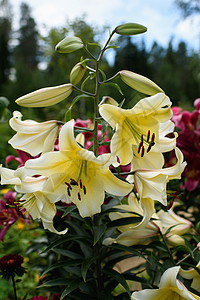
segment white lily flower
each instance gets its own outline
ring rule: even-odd
[[[192,280],[191,287],[192,288],[198,291],[199,293],[200,291],[200,275],[194,268],[188,269],[190,270],[185,270],[181,268],[180,267],[180,271],[179,273],[183,278]],[[200,262],[195,266],[199,269],[200,269]]]
[[[130,182],[134,182],[138,193],[141,198],[150,198],[157,201],[161,202],[165,207],[167,204],[166,185],[170,180],[175,179],[180,179],[182,173],[186,165],[186,162],[183,162],[183,154],[176,146],[175,151],[177,159],[177,163],[173,166],[168,168],[158,169],[141,169],[135,170],[134,165],[132,165],[131,171],[135,171],[134,175],[129,175],[126,179]]]
[[[116,158],[111,155],[113,154],[105,154],[95,157],[94,153],[80,147],[74,138],[74,122],[72,119],[61,128],[59,139],[59,151],[45,153],[40,158],[28,160],[25,165],[27,175],[42,175],[48,177],[48,179],[44,187],[44,190],[51,202],[56,202],[60,200],[68,203],[73,202],[77,207],[82,217],[88,217],[100,212],[102,203],[104,202],[105,191],[114,195],[124,196],[132,190],[133,185],[116,178],[108,168],[111,164],[116,162]]]
[[[162,231],[164,235],[167,231],[168,231],[170,227],[174,226],[174,227],[170,229],[169,233],[166,236],[166,238],[169,243],[170,244],[175,246],[180,245],[185,245],[185,240],[180,236],[191,231],[192,223],[189,221],[181,217],[174,213],[173,209],[172,208],[167,211],[161,210],[160,211],[156,213],[162,224]]]
[[[17,133],[8,141],[14,149],[18,149],[27,152],[33,156],[53,150],[55,142],[58,132],[58,124],[56,120],[49,121],[41,123],[32,120],[28,120],[22,121],[21,119],[22,115],[19,111],[15,111],[12,118],[10,119],[9,123],[12,129],[14,129]]]
[[[190,292],[183,284],[183,283],[178,280],[177,277],[180,268],[179,266],[175,266],[168,269],[164,272],[161,278],[160,282],[159,289],[155,290],[156,289],[147,289],[135,292],[134,291],[131,297],[131,300],[179,300],[193,300],[200,299],[200,297]]]
[[[25,175],[21,175],[24,173],[24,167],[19,168],[20,172],[17,172],[19,174],[26,179],[22,180],[16,174],[16,172],[17,171],[1,167],[0,174],[1,172],[1,184],[15,184],[15,190],[20,193],[24,194],[19,201],[23,201],[21,206],[26,209],[27,212],[31,215],[33,219],[41,219],[44,227],[46,229],[57,234],[64,234],[67,232],[68,228],[60,232],[55,229],[53,223],[53,219],[56,214],[56,209],[55,204],[51,203],[42,190],[47,178],[43,176],[37,177],[25,177]]]
[[[163,152],[169,151],[169,143],[168,138],[160,139],[159,136],[160,123],[164,123],[168,122],[172,116],[171,105],[170,99],[163,93],[158,93],[150,97],[147,97],[141,100],[131,109],[123,109],[117,106],[108,104],[102,104],[99,109],[101,115],[111,126],[115,131],[115,132],[111,140],[111,152],[119,157],[121,165],[125,165],[131,162],[133,157],[132,146],[136,146],[142,157],[147,152],[148,152],[156,145],[157,149],[162,148]],[[162,131],[166,131],[170,128],[166,129],[162,129]]]
[[[159,221],[149,221],[151,217],[158,219],[157,215],[155,213],[154,204],[151,199],[142,199],[141,204],[137,199],[133,193],[131,193],[128,198],[128,205],[124,205],[124,204],[114,207],[120,209],[127,211],[127,213],[117,212],[113,212],[109,214],[110,220],[118,220],[116,219],[138,216],[137,214],[142,215],[143,217],[142,221],[137,223],[126,225],[116,227],[122,233],[116,238],[106,238],[103,242],[104,245],[110,245],[113,243],[117,243],[128,246],[134,245],[140,243],[146,244],[153,236],[157,236],[159,233],[161,225]]]

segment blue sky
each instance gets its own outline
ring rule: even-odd
[[[148,28],[148,32],[143,35],[148,47],[151,46],[153,41],[155,40],[161,45],[166,46],[173,35],[174,39],[174,44],[177,44],[181,39],[188,43],[189,48],[198,51],[200,48],[200,15],[188,18],[182,21],[180,12],[175,5],[173,0],[90,0],[24,0],[32,9],[32,14],[36,21],[41,32],[45,32],[45,27],[49,28],[53,26],[64,26],[67,19],[72,20],[76,17],[79,17],[86,13],[86,21],[90,24],[102,26],[106,24],[113,28],[120,24],[127,22],[134,22],[142,24]],[[19,7],[22,0],[10,0],[14,10],[15,16],[15,20],[14,24],[17,24],[17,16],[19,16]]]

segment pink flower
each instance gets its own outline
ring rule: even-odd
[[[195,109],[191,112],[185,111],[181,112],[181,109],[177,107],[172,108],[174,114],[171,120],[175,123],[176,127],[180,129],[178,132],[177,145],[181,150],[187,163],[187,165],[183,173],[183,177],[187,180],[182,184],[182,188],[191,191],[195,189],[198,185],[200,181],[200,126],[198,126],[198,122],[200,115],[200,97],[194,101]]]

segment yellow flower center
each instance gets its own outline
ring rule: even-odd
[[[82,182],[84,182],[83,178],[85,179],[87,176],[87,161],[85,160],[80,162],[82,163],[81,164],[79,173],[76,179],[74,178],[70,178],[70,181],[65,183],[67,186],[67,193],[70,198],[73,191],[74,192],[75,192],[77,197],[80,202],[82,198],[87,192],[85,184]]]
[[[151,133],[149,129],[146,135],[146,133],[141,133],[141,131],[138,126],[134,124],[127,118],[125,118],[124,121],[125,124],[128,128],[131,134],[134,138],[136,142],[138,145],[138,153],[142,152],[141,153],[141,157],[143,157],[145,152],[145,147],[146,149],[147,154],[155,144],[155,134],[154,132],[151,136]],[[144,145],[145,143],[146,147]]]

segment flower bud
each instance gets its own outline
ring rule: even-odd
[[[125,70],[123,70],[119,72],[120,75],[122,80],[128,85],[138,91],[148,95],[153,95],[160,92],[164,93],[164,92],[159,86],[149,79],[143,76],[133,72]]]
[[[83,48],[84,45],[81,39],[77,37],[67,37],[62,40],[56,45],[55,50],[60,53],[70,53],[82,48]]]
[[[143,33],[147,31],[147,28],[145,26],[135,23],[127,23],[120,25],[115,28],[115,32],[118,34],[123,35],[134,35]]]
[[[81,80],[85,73],[86,69],[86,68],[83,64],[79,62],[79,63],[76,64],[72,69],[70,73],[70,82],[74,85],[75,85]]]
[[[71,94],[72,90],[72,84],[64,84],[59,86],[43,88],[30,93],[23,96],[17,99],[15,102],[19,105],[26,107],[44,107],[53,105],[58,103],[65,99]]]
[[[99,105],[100,106],[103,104],[108,104],[116,106],[118,106],[118,102],[111,97],[109,96],[104,96],[102,99],[102,100]]]

